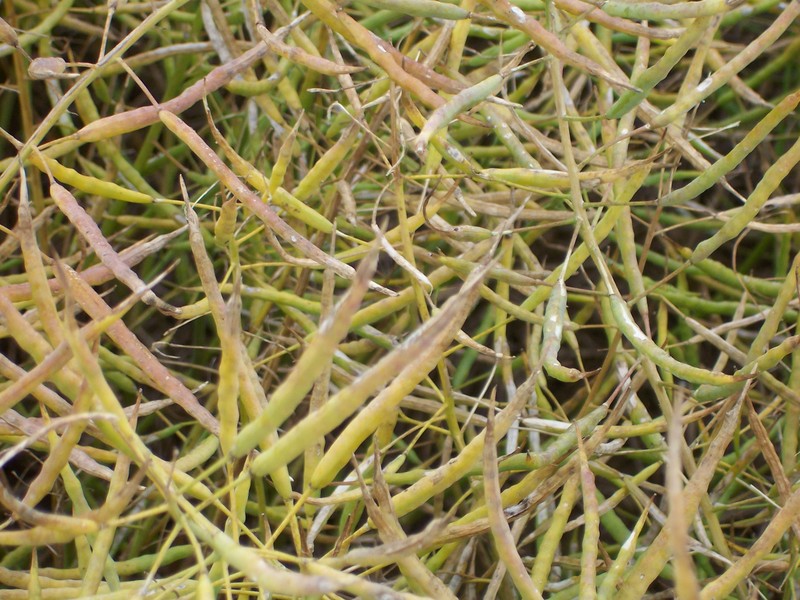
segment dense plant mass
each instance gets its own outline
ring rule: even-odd
[[[464,0],[168,0],[146,3],[6,0],[0,24],[0,227],[0,596],[4,598],[467,598],[798,598],[800,385],[798,274],[800,1]]]

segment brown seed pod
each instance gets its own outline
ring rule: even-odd
[[[31,79],[38,80],[43,80],[57,78],[72,78],[77,77],[77,74],[71,73],[65,73],[67,65],[65,60],[59,57],[38,57],[31,62],[28,69],[28,73]]]
[[[9,45],[15,48],[19,48],[19,39],[15,31],[4,19],[0,18],[0,41]]]

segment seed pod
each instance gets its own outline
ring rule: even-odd
[[[275,194],[276,190],[284,184],[284,179],[293,157],[296,137],[301,121],[299,118],[294,126],[284,137],[281,143],[281,146],[269,180],[269,190],[271,194]]]
[[[722,385],[735,383],[740,380],[733,376],[692,366],[681,362],[672,357],[668,352],[653,342],[638,326],[631,315],[624,300],[616,293],[610,295],[608,299],[613,317],[620,331],[640,353],[644,354],[656,364],[674,375],[692,383],[703,384]]]
[[[501,91],[505,78],[503,74],[495,74],[476,84],[458,93],[432,113],[415,141],[415,150],[420,155],[424,153],[431,138],[438,130],[443,128],[459,115]]]
[[[414,16],[445,19],[450,20],[458,20],[470,18],[470,12],[454,4],[432,0],[365,0],[365,4]]]
[[[545,320],[543,328],[543,365],[548,375],[560,381],[574,382],[579,380],[584,376],[579,370],[562,366],[558,360],[557,355],[561,344],[564,321],[566,317],[566,309],[567,293],[563,278],[559,278],[552,289],[545,313]]]
[[[15,48],[19,48],[19,39],[15,31],[4,19],[0,18],[0,41],[9,45]]]
[[[214,228],[214,234],[216,243],[223,246],[232,240],[236,228],[237,206],[236,199],[232,197],[227,200],[223,203],[219,217]]]
[[[65,73],[67,65],[65,60],[59,57],[38,57],[31,62],[28,69],[28,73],[32,80],[42,80],[60,78],[70,78],[77,77],[77,74],[69,73]]]
[[[319,56],[315,56],[306,52],[299,48],[287,45],[274,35],[263,24],[257,24],[257,30],[263,41],[271,51],[291,61],[304,66],[317,72],[328,75],[338,75],[359,72],[365,68],[339,64]]]

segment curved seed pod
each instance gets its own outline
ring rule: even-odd
[[[424,153],[431,138],[436,132],[445,127],[460,114],[475,106],[480,102],[496,94],[501,90],[505,77],[500,74],[496,74],[458,93],[432,113],[415,141],[415,150],[420,156]]]
[[[669,353],[652,341],[638,326],[635,322],[623,299],[616,294],[611,294],[608,299],[613,317],[620,331],[638,351],[650,358],[654,363],[668,371],[674,375],[692,383],[702,384],[723,385],[737,382],[739,378],[721,373],[695,367],[681,362],[672,357]]]
[[[800,336],[792,336],[754,360],[746,364],[735,373],[743,377],[748,377],[750,373],[763,373],[776,366],[788,355],[797,349],[800,344]],[[697,401],[702,403],[714,401],[731,395],[740,391],[746,382],[740,381],[735,383],[720,386],[702,385],[696,391],[694,396]]]
[[[54,159],[39,153],[34,153],[31,158],[31,162],[43,172],[52,174],[54,178],[61,182],[85,193],[130,203],[147,204],[154,202],[154,197],[141,192],[123,187],[111,181],[106,181],[93,177],[85,175],[71,168],[64,166]]]
[[[214,235],[216,243],[221,246],[228,244],[233,238],[236,226],[237,210],[236,198],[230,198],[223,202],[219,216],[214,227]]]
[[[295,142],[297,133],[302,119],[298,119],[294,126],[283,138],[276,161],[273,167],[268,186],[270,194],[274,194],[279,187],[282,186],[294,152]]]
[[[548,375],[560,381],[567,382],[575,382],[583,378],[583,374],[577,369],[565,367],[558,361],[557,355],[561,344],[564,321],[566,317],[567,293],[565,283],[561,277],[553,286],[545,313],[543,329],[543,366]]]

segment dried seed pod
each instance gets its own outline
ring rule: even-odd
[[[15,48],[19,48],[19,39],[14,29],[4,19],[0,18],[0,41],[9,45]]]
[[[27,53],[20,43],[20,39],[15,30],[8,22],[1,18],[0,19],[0,42],[7,44],[21,53],[29,61],[31,61],[31,57]]]
[[[59,57],[38,57],[29,64],[28,73],[31,79],[38,80],[43,80],[57,78],[69,78],[76,77],[78,74],[66,73],[67,64],[65,60]]]

